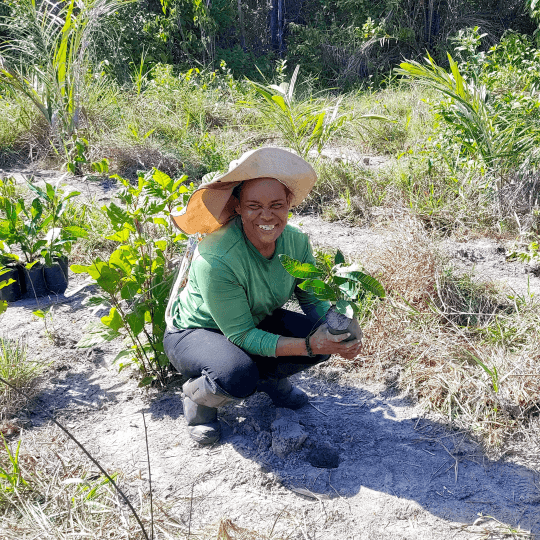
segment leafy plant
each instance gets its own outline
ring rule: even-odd
[[[361,311],[359,304],[368,292],[380,298],[385,298],[385,291],[382,285],[374,278],[358,270],[353,270],[345,264],[345,258],[339,249],[333,258],[329,254],[323,258],[323,264],[318,266],[308,263],[303,263],[284,254],[280,255],[280,261],[287,272],[295,278],[305,280],[298,284],[300,289],[314,293],[316,297],[322,300],[329,301],[334,305],[337,312],[350,318]]]
[[[480,160],[481,169],[484,174],[488,171],[495,172],[499,193],[509,172],[533,157],[538,133],[535,128],[516,121],[515,116],[498,110],[493,104],[492,97],[486,86],[464,78],[456,61],[448,54],[450,72],[437,65],[429,53],[424,64],[414,61],[401,63],[397,73],[414,80],[440,93],[448,99],[433,105],[438,116],[448,128],[444,147],[448,149],[448,135],[457,148],[458,157],[463,156],[465,160]],[[456,164],[443,148],[449,165],[456,171]]]
[[[120,0],[72,0],[60,4],[22,0],[14,5],[11,13],[3,18],[0,24],[0,29],[11,37],[0,43],[0,83],[27,97],[39,111],[59,141],[68,141],[77,130],[80,118],[80,102],[82,86],[89,67],[88,49],[103,22],[103,18],[117,10],[124,2]]]
[[[143,376],[139,386],[150,384],[155,378],[162,380],[169,362],[164,352],[162,342],[165,329],[165,311],[172,278],[171,261],[187,237],[174,231],[168,220],[169,215],[186,204],[193,187],[184,185],[187,175],[175,181],[161,171],[155,169],[147,173],[139,173],[137,186],[132,186],[129,181],[118,176],[114,176],[125,188],[117,195],[124,205],[120,206],[113,202],[103,209],[113,233],[104,238],[117,243],[117,247],[106,261],[96,257],[90,265],[72,265],[71,270],[76,273],[87,273],[101,289],[101,294],[88,299],[92,306],[110,307],[109,314],[87,327],[87,335],[79,342],[78,347],[88,347],[120,337],[125,337],[130,346],[117,355],[115,361],[122,360],[119,365],[121,370],[132,362],[137,365]]]
[[[4,215],[0,221],[0,240],[11,246],[16,245],[21,249],[27,264],[37,263],[42,256],[48,266],[53,265],[53,258],[69,254],[73,242],[87,234],[83,228],[76,226],[59,226],[61,218],[69,200],[79,195],[79,192],[72,191],[64,195],[64,191],[58,184],[54,185],[45,182],[45,190],[28,181],[28,186],[37,196],[28,204],[22,196],[17,199],[6,196],[0,196],[0,213]]]
[[[76,240],[87,236],[87,231],[83,228],[79,226],[73,225],[62,226],[62,218],[70,200],[81,194],[76,191],[71,191],[64,193],[58,182],[54,185],[45,182],[45,190],[32,183],[28,183],[29,189],[35,192],[42,203],[46,217],[44,218],[42,229],[49,228],[48,234],[46,236],[46,242],[40,252],[47,266],[51,266],[55,257],[61,257],[69,254],[73,244]]]
[[[289,83],[283,82],[278,85],[271,84],[267,85],[252,81],[248,81],[262,99],[249,105],[258,109],[266,122],[279,132],[289,146],[305,158],[311,149],[315,147],[319,154],[325,145],[350,116],[345,114],[339,114],[339,101],[332,107],[324,107],[323,103],[310,97],[304,100],[299,99],[295,94],[296,85],[300,66],[297,66]]]
[[[11,466],[10,470],[0,467],[0,491],[14,492],[19,486],[27,486],[28,484],[26,480],[22,476],[19,463],[19,456],[20,446],[22,441],[19,439],[16,450],[14,454],[11,451],[5,439],[2,434],[2,440]]]

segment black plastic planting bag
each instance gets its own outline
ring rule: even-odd
[[[68,284],[68,261],[67,257],[57,258],[55,263],[51,267],[45,266],[44,269],[44,275],[47,288],[51,293],[58,294],[63,294],[67,288]]]
[[[44,274],[44,268],[41,263],[37,263],[29,269],[23,266],[24,281],[23,298],[32,298],[46,296],[49,294],[45,281]]]
[[[15,301],[21,298],[22,295],[21,286],[22,273],[18,267],[9,267],[10,271],[1,275],[0,277],[0,281],[6,281],[13,278],[15,282],[7,286],[0,289],[0,300],[11,302]]]

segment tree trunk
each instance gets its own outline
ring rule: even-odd
[[[243,50],[247,49],[246,48],[245,41],[245,35],[244,22],[242,8],[242,1],[238,0],[237,4],[238,6],[239,27],[240,33],[240,44]]]

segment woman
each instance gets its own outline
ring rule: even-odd
[[[297,287],[298,281],[286,272],[280,263],[279,254],[286,254],[303,262],[315,262],[307,236],[287,223],[290,208],[302,202],[316,182],[316,173],[307,162],[295,154],[279,148],[261,148],[247,153],[230,165],[228,173],[213,177],[193,194],[184,213],[173,218],[178,227],[188,234],[209,233],[200,243],[193,257],[187,284],[172,306],[173,328],[168,328],[164,338],[165,352],[178,371],[191,378],[184,385],[184,412],[191,437],[202,444],[212,444],[220,438],[220,425],[217,419],[217,407],[245,398],[257,391],[267,392],[276,406],[297,409],[307,403],[307,395],[290,384],[288,377],[325,360],[333,353],[351,359],[358,354],[361,344],[359,339],[342,343],[350,334],[332,336],[323,321],[330,304]],[[281,309],[294,292],[305,314]]]

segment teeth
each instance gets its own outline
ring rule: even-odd
[[[269,231],[274,229],[274,225],[259,225],[260,228],[264,230]]]

